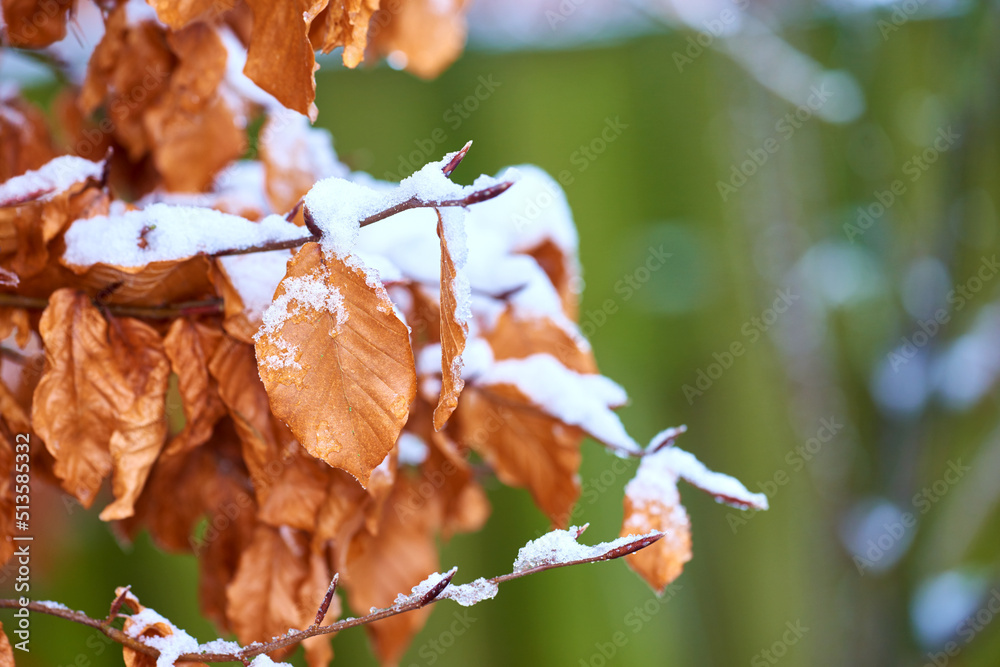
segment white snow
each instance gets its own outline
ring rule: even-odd
[[[198,648],[198,653],[234,654],[240,651],[242,647],[236,642],[216,639],[209,642],[200,644]]]
[[[260,320],[271,303],[278,285],[285,275],[287,263],[291,256],[291,250],[273,251],[223,257],[219,259],[223,270],[242,299],[248,319],[252,322]]]
[[[398,463],[401,465],[409,465],[416,466],[421,464],[425,461],[428,454],[428,447],[420,437],[408,431],[401,432],[397,442],[398,454]]]
[[[324,250],[342,258],[351,253],[357,242],[360,220],[416,197],[421,199],[438,201],[460,199],[478,190],[498,184],[499,180],[483,175],[470,186],[460,186],[444,176],[442,169],[455,153],[451,153],[440,161],[429,163],[391,189],[381,187],[377,189],[370,184],[335,177],[322,180],[313,187],[305,197],[306,206],[323,235],[321,240]]]
[[[658,535],[656,531],[641,535],[629,535],[615,540],[594,545],[581,545],[576,540],[587,526],[579,527],[574,526],[566,530],[554,530],[528,543],[520,549],[513,566],[513,572],[520,572],[547,565],[564,564],[582,560],[598,558],[614,550],[643,538]]]
[[[453,600],[462,606],[468,607],[482,601],[494,598],[497,594],[498,590],[498,585],[484,578],[479,578],[470,583],[458,585],[450,584],[444,590],[439,597]]]
[[[282,108],[271,112],[261,132],[260,139],[261,149],[265,151],[268,163],[280,171],[299,171],[313,175],[316,180],[332,177],[346,178],[349,172],[346,167],[339,162],[333,149],[333,137],[327,129],[313,128],[306,117],[294,111]],[[287,199],[291,194],[287,193],[280,193],[282,197]]]
[[[402,593],[398,594],[394,601],[394,605],[400,605],[412,602],[420,598],[426,594],[444,579],[450,575],[453,576],[458,568],[454,567],[446,573],[434,572],[418,584],[411,588],[411,593],[408,595]]]
[[[276,215],[266,217],[259,222],[253,222],[241,217],[205,208],[153,204],[147,208],[76,220],[65,234],[66,248],[63,258],[68,265],[85,267],[100,263],[126,267],[142,267],[152,262],[184,259],[199,254],[211,254],[228,249],[241,249],[266,243],[298,239],[307,235],[307,231]],[[141,238],[145,238],[146,247],[140,247]]]
[[[677,505],[676,481],[679,477],[714,496],[717,501],[743,508],[768,509],[767,497],[761,493],[750,493],[741,482],[730,476],[708,470],[695,456],[676,447],[668,446],[643,457],[635,477],[626,485],[625,494],[636,503],[661,502],[668,506]]]
[[[449,584],[436,599],[451,599],[463,606],[471,606],[481,601],[494,598],[498,590],[498,585],[483,578],[479,578],[471,583],[459,585]],[[400,605],[414,602],[426,594],[444,579],[449,576],[453,576],[458,568],[453,568],[446,573],[435,572],[412,588],[410,595],[398,594],[393,604]]]
[[[45,607],[49,609],[65,611],[73,611],[68,607],[61,603],[53,601],[37,601],[38,605]]]
[[[537,406],[548,414],[568,424],[580,427],[592,437],[614,448],[620,452],[640,453],[641,448],[626,432],[620,420],[611,408],[625,403],[628,397],[620,385],[599,374],[581,374],[567,368],[549,354],[537,354],[519,359],[507,359],[498,361],[479,375],[476,381],[481,385],[505,384],[514,386]]]
[[[275,662],[265,654],[259,654],[250,662],[250,667],[291,667],[290,663],[282,662]]]
[[[174,667],[176,661],[179,656],[186,653],[196,653],[200,650],[198,642],[186,632],[176,627],[168,620],[152,609],[147,607],[129,617],[131,621],[125,633],[132,638],[138,638],[148,627],[157,623],[161,623],[168,627],[171,633],[164,637],[145,637],[139,640],[161,652],[157,659],[156,667]]]
[[[264,313],[262,320],[262,326],[255,336],[256,341],[265,335],[276,334],[289,318],[302,314],[304,310],[323,311],[334,316],[334,328],[329,332],[331,336],[337,335],[342,324],[350,318],[343,296],[338,288],[327,285],[321,277],[310,275],[288,277],[282,283],[285,290],[283,294],[273,301]],[[284,346],[279,356],[272,355],[260,361],[268,366],[277,369],[288,367],[298,369],[302,366],[297,362],[298,350],[288,344],[284,338],[276,337],[271,341],[279,347]]]
[[[455,207],[447,207],[438,210],[441,219],[444,241],[454,266],[456,274],[451,287],[456,302],[453,316],[462,327],[468,332],[469,323],[472,318],[471,301],[471,287],[465,272],[468,256],[467,237],[465,227],[466,210]],[[457,374],[461,374],[461,358],[455,358],[458,366]]]
[[[74,156],[60,156],[51,160],[37,170],[31,170],[19,176],[14,177],[0,184],[0,207],[12,206],[29,201],[45,201],[65,191],[75,184],[90,179],[97,179],[101,177],[104,167],[104,162],[95,162]]]

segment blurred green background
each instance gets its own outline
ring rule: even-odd
[[[884,35],[878,21],[890,20],[893,8],[840,14],[806,6],[762,40],[713,44],[679,69],[676,61],[699,31],[664,28],[625,40],[558,51],[468,52],[438,79],[427,83],[385,66],[351,71],[326,66],[318,75],[319,124],[332,130],[341,159],[382,179],[422,151],[419,165],[474,139],[476,143],[455,177],[464,182],[511,164],[532,163],[574,179],[565,189],[579,229],[585,284],[581,313],[602,370],[631,392],[621,419],[640,442],[669,425],[689,425],[680,444],[707,464],[769,494],[771,511],[754,516],[719,505],[693,487],[681,487],[693,524],[694,557],[669,595],[658,598],[621,562],[570,568],[506,584],[496,599],[467,610],[444,601],[415,640],[402,665],[995,665],[1000,663],[1000,416],[995,380],[1000,372],[1000,282],[989,268],[998,250],[1000,21],[994,5],[966,5],[938,19],[910,20]],[[36,544],[39,593],[100,616],[114,586],[131,582],[141,599],[204,641],[216,635],[198,613],[194,560],[160,554],[143,538],[133,547],[120,547],[94,513],[55,507],[66,541]],[[492,485],[493,516],[480,534],[459,536],[443,547],[442,563],[459,565],[459,581],[507,572],[519,546],[547,527],[525,492]],[[589,541],[613,538],[620,527],[622,488],[632,473],[615,474],[613,458],[588,442],[581,474],[585,491],[574,523],[590,522]],[[90,630],[35,616],[30,665],[120,665],[120,653]],[[796,125],[782,119],[798,110],[794,95],[774,94],[763,82],[794,73],[794,58],[767,55],[774,36],[840,85],[823,114],[801,112]],[[336,665],[376,664],[359,629],[335,638]],[[627,298],[619,283],[661,245],[672,257]],[[611,120],[621,131],[591,160],[583,154]],[[888,200],[897,179],[903,186],[864,230],[857,211]],[[735,183],[733,170],[753,173],[723,199],[718,182]],[[481,77],[494,82],[494,90],[470,108]],[[769,312],[781,290],[792,298],[784,313]],[[940,130],[959,138],[933,148]],[[725,357],[734,341],[744,344],[742,356]],[[609,298],[618,310],[605,318],[599,311]],[[430,138],[439,127],[448,138],[438,145]]]

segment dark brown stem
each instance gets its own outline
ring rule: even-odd
[[[306,629],[275,638],[265,643],[258,643],[234,653],[214,653],[182,654],[176,661],[198,661],[207,663],[240,662],[246,664],[255,656],[296,645],[311,637],[332,634],[421,608],[438,601],[454,575],[453,570],[426,593],[420,596],[414,596],[385,609],[379,609],[358,618],[349,618],[324,626],[313,625]],[[99,620],[91,618],[82,612],[59,608],[32,601],[22,606],[18,599],[1,599],[0,608],[18,608],[24,606],[33,612],[48,614],[95,628],[114,641],[143,654],[156,658],[159,654],[158,650]],[[634,540],[621,546],[593,557],[572,561],[551,563],[494,577],[487,581],[497,585],[526,576],[557,568],[616,559],[651,545],[663,537],[663,533],[655,533]]]
[[[223,301],[217,298],[197,301],[184,302],[159,306],[138,306],[107,304],[102,304],[102,308],[112,315],[148,319],[170,319],[187,316],[222,314],[223,310]],[[47,299],[0,292],[0,307],[14,307],[35,310],[44,310],[48,305]]]

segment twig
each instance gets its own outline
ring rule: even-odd
[[[112,315],[148,319],[171,319],[184,316],[211,315],[223,313],[223,300],[216,298],[203,300],[184,302],[159,306],[138,306],[107,304],[102,304],[103,308]],[[35,310],[44,310],[48,305],[48,300],[44,298],[39,298],[7,293],[0,293],[0,307],[14,307]]]
[[[241,662],[245,664],[255,656],[299,644],[304,640],[316,636],[332,634],[425,607],[438,601],[454,575],[454,570],[423,595],[409,597],[387,608],[375,610],[361,617],[344,619],[325,626],[313,625],[308,628],[275,638],[265,643],[257,643],[233,653],[190,653],[179,655],[177,662],[191,661],[208,663]],[[1,599],[0,608],[18,608],[26,606],[30,611],[52,615],[95,628],[111,639],[140,653],[153,657],[158,657],[158,650],[99,620],[91,618],[84,613],[33,601],[23,606],[18,599]],[[663,533],[652,533],[595,556],[572,561],[547,563],[528,569],[520,570],[494,577],[487,581],[497,586],[508,581],[556,568],[617,559],[651,545],[663,537]],[[335,576],[327,595],[330,599],[337,580]]]
[[[364,227],[407,210],[423,208],[466,206],[490,200],[501,194],[513,185],[513,181],[506,181],[471,193],[463,198],[448,200],[426,200],[415,196],[362,219],[358,225]],[[219,257],[294,248],[306,243],[320,240],[319,230],[309,214],[308,208],[305,208],[306,223],[311,232],[309,235],[294,239],[276,242],[268,242],[249,247],[225,249],[211,254],[212,257]]]

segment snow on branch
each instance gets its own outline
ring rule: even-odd
[[[494,597],[502,583],[554,568],[617,559],[652,545],[664,536],[656,531],[643,535],[632,535],[596,545],[580,545],[577,540],[587,526],[549,532],[521,548],[510,573],[459,585],[451,584],[458,568],[442,573],[435,573],[412,588],[410,594],[400,594],[391,606],[383,609],[373,608],[365,616],[344,619],[324,626],[316,624],[302,630],[294,630],[265,642],[243,647],[234,642],[219,640],[201,644],[149,607],[143,607],[127,588],[119,588],[107,619],[95,619],[80,611],[74,611],[58,603],[32,601],[26,606],[32,612],[48,614],[95,628],[127,649],[156,658],[158,667],[169,667],[177,662],[196,661],[206,663],[237,662],[260,667],[273,664],[265,654],[297,644],[311,637],[331,634],[418,609],[443,599],[450,599],[466,607]],[[336,575],[315,617],[320,620],[324,616],[336,589]],[[19,608],[23,606],[18,599],[1,599],[0,608]],[[161,635],[148,637],[144,633],[154,626]],[[115,628],[112,624],[117,619],[125,619],[124,629]],[[127,615],[119,613],[124,603],[135,612]]]

